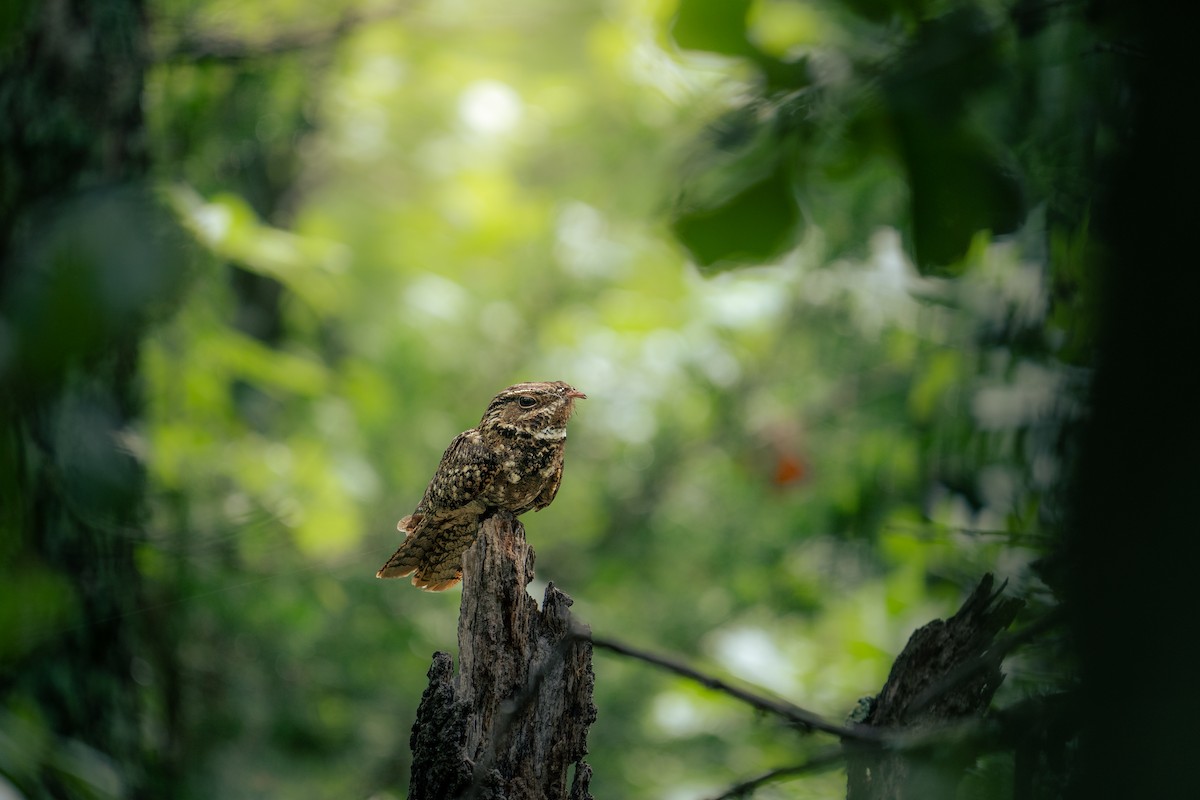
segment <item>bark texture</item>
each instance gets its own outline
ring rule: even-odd
[[[922,727],[932,727],[983,715],[1004,678],[1000,668],[1001,652],[991,652],[997,635],[1012,623],[1024,602],[1013,598],[1002,598],[993,590],[994,578],[987,574],[955,615],[947,620],[936,620],[916,630],[897,659],[881,692],[869,702],[869,709],[858,724],[918,733]],[[898,751],[847,743],[848,800],[899,800],[903,798],[952,797],[976,752],[968,747],[961,751],[944,743],[926,752],[911,750]]]
[[[540,612],[535,600],[524,589],[534,576],[534,550],[525,542],[523,525],[503,513],[484,522],[478,538],[464,556],[463,592],[458,631],[460,657],[459,674],[454,678],[450,655],[436,652],[409,743],[414,754],[409,800],[443,800],[460,797],[519,800],[588,800],[591,770],[584,760],[587,750],[587,732],[597,713],[591,697],[594,683],[591,644],[572,637],[571,598],[551,584],[547,587]]]

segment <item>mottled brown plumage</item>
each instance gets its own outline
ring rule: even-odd
[[[378,578],[413,576],[414,585],[434,592],[454,586],[462,577],[462,555],[475,539],[482,519],[499,510],[517,515],[546,507],[553,501],[561,482],[566,426],[574,410],[574,400],[587,397],[565,382],[527,382],[508,387],[493,398],[479,425],[458,435],[447,448],[423,498],[413,513],[401,519],[397,527],[406,537],[397,551],[377,573]]]

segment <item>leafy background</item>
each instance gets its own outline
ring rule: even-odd
[[[1122,72],[1096,44],[1104,31],[1075,4],[753,0],[611,0],[387,4],[154,0],[148,3],[151,62],[143,96],[154,190],[186,234],[163,258],[180,261],[187,285],[145,334],[140,352],[145,415],[122,437],[150,473],[147,519],[134,535],[139,594],[120,617],[143,633],[130,670],[139,687],[143,768],[63,737],[18,688],[4,696],[0,788],[37,796],[38,774],[68,775],[73,797],[125,797],[140,784],[177,797],[404,797],[409,731],[433,650],[454,650],[458,594],[428,594],[373,579],[450,438],[475,423],[493,392],[520,379],[565,379],[589,394],[572,423],[564,485],[554,506],[525,520],[540,576],[566,590],[593,629],[753,684],[838,720],[881,686],[893,659],[916,626],[951,613],[984,571],[997,572],[1034,619],[1056,602],[1054,576],[1041,567],[1062,525],[1062,486],[1090,378],[1096,293],[1087,268],[1093,175],[1121,145]],[[589,738],[596,796],[679,800],[713,795],[742,778],[801,759],[812,743],[703,689],[597,654],[597,721]],[[13,673],[77,621],[77,602],[56,570],[21,561],[21,589],[0,598],[4,671]],[[1062,687],[1072,672],[1053,635],[1009,660],[1000,706]],[[758,792],[761,798],[842,795],[845,775],[836,769]],[[1008,796],[1011,755],[983,758],[969,781],[975,797]]]

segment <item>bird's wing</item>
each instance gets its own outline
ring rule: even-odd
[[[494,452],[484,444],[482,435],[475,428],[460,434],[453,440],[444,453],[437,469],[414,515],[436,514],[463,508],[473,503],[488,487],[498,471],[498,461]]]
[[[413,513],[399,521],[397,528],[407,536],[396,552],[378,572],[377,577],[384,578],[413,576],[414,585],[438,592],[455,584],[461,577],[461,554],[472,542],[478,530],[479,516],[486,510],[479,497],[487,489],[498,470],[497,458],[484,445],[479,431],[472,429],[457,436],[446,450],[420,504]]]

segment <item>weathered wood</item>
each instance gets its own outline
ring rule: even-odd
[[[587,730],[597,715],[591,698],[594,683],[590,642],[571,636],[570,597],[549,584],[540,610],[525,588],[534,575],[534,550],[526,543],[522,524],[503,513],[484,522],[476,541],[464,556],[463,592],[459,622],[459,673],[453,679],[450,655],[436,652],[410,741],[414,757],[409,800],[445,800],[458,797],[522,800],[589,800],[590,767],[585,763]],[[568,773],[574,774],[568,795]]]
[[[1001,654],[993,647],[997,635],[1012,622],[1024,602],[993,593],[994,576],[986,575],[955,615],[946,621],[936,620],[915,631],[897,659],[881,692],[873,700],[859,725],[912,732],[983,715],[1004,678],[999,666]],[[909,798],[951,797],[974,757],[972,750],[959,751],[945,742],[928,752],[912,749],[901,751],[846,741],[848,783],[846,800],[899,800]]]

